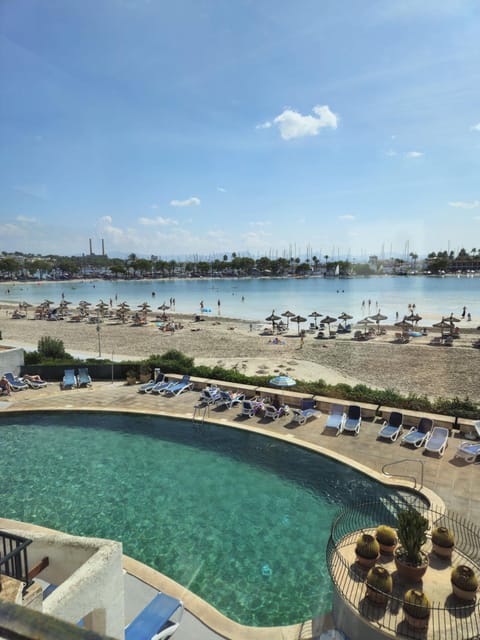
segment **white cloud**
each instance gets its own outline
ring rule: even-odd
[[[480,122],[475,125],[474,125],[469,129],[476,131],[480,131]]]
[[[252,221],[254,222],[249,222],[249,224],[250,226],[263,227],[271,225],[271,222],[269,221]]]
[[[217,187],[217,191],[224,193],[227,191],[225,188],[221,187]]]
[[[457,208],[467,209],[471,209],[476,208],[480,206],[480,201],[477,200],[469,202],[465,201],[458,201],[448,202],[449,206]]]
[[[272,124],[271,122],[267,121],[266,122],[256,125],[256,129],[266,129],[271,128]]]
[[[419,158],[423,156],[424,156],[424,154],[423,152],[415,151],[410,151],[405,153],[406,157],[411,158]]]
[[[170,203],[171,206],[178,207],[199,206],[201,202],[199,198],[197,197],[191,197],[185,200],[172,200]]]
[[[18,222],[25,223],[31,223],[36,222],[36,218],[32,217],[28,217],[23,215],[18,215],[16,219]]]
[[[354,220],[355,218],[355,216],[351,214],[344,214],[346,215],[342,215],[338,216],[338,219],[341,220],[345,220],[349,221],[350,220]]]
[[[278,125],[282,139],[287,140],[307,136],[317,136],[323,128],[331,128],[336,129],[338,125],[338,116],[332,112],[327,105],[322,106],[316,105],[313,109],[315,116],[309,115],[303,115],[296,111],[290,109],[286,109],[273,120],[274,124]]]
[[[148,226],[149,225],[163,226],[170,225],[177,225],[178,223],[176,220],[159,216],[155,218],[141,217],[138,219],[139,224]]]

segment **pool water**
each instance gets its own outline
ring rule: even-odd
[[[349,467],[293,445],[236,429],[154,416],[95,413],[51,414],[2,417],[0,424],[2,481],[0,488],[0,513],[5,517],[28,521],[74,534],[122,540],[125,553],[166,574],[200,596],[231,619],[245,625],[272,626],[297,623],[331,610],[331,586],[324,556],[333,516],[343,507],[379,497],[387,507],[393,492]]]

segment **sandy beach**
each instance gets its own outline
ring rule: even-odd
[[[39,338],[48,335],[63,340],[67,352],[84,356],[99,357],[99,336],[102,357],[118,360],[132,358],[140,359],[172,349],[176,349],[195,358],[195,363],[235,368],[246,374],[276,375],[280,373],[287,373],[295,378],[308,381],[322,379],[329,383],[365,384],[372,387],[392,388],[404,394],[413,393],[420,395],[478,399],[480,395],[480,350],[472,347],[472,342],[480,336],[480,332],[465,323],[460,324],[461,337],[455,340],[452,347],[432,346],[429,341],[440,332],[429,329],[429,335],[415,338],[406,344],[394,344],[396,327],[388,327],[386,333],[363,343],[352,339],[353,334],[337,335],[336,339],[326,340],[316,339],[316,333],[307,333],[302,347],[295,325],[279,337],[280,344],[273,344],[271,336],[260,335],[268,323],[255,324],[219,317],[203,318],[199,323],[191,316],[171,315],[175,322],[184,326],[174,332],[160,330],[155,321],[155,315],[148,316],[148,324],[136,326],[129,321],[124,324],[117,320],[105,318],[98,333],[96,324],[87,321],[73,322],[68,319],[53,321],[33,319],[32,309],[23,320],[11,318],[14,306],[3,304],[0,309],[0,329],[2,336],[0,347],[19,346],[29,350],[36,349]]]

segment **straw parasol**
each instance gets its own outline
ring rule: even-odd
[[[289,325],[289,320],[294,317],[295,317],[295,314],[289,310],[288,310],[281,314],[282,316],[287,318],[287,329]]]
[[[274,330],[275,326],[275,322],[281,319],[280,316],[279,316],[275,314],[275,310],[272,310],[272,313],[266,318],[264,319],[268,322],[272,322],[272,331]]]
[[[328,325],[328,329],[329,337],[331,334],[331,329],[330,327],[331,323],[336,322],[337,320],[337,318],[327,315],[326,317],[322,319],[322,323],[326,324]]]
[[[356,324],[363,326],[364,328],[365,333],[367,333],[367,327],[370,325],[374,324],[374,321],[372,320],[368,317],[367,317],[357,322],[359,323]]]
[[[321,317],[322,314],[318,313],[317,311],[313,311],[308,317],[313,317],[315,320],[315,328],[317,328],[317,318]]]
[[[418,324],[419,321],[422,320],[422,317],[412,311],[409,316],[406,317],[406,321],[407,320],[416,324]]]
[[[291,318],[292,322],[296,322],[298,327],[298,334],[300,334],[300,323],[306,322],[306,318],[303,317],[299,315],[297,315]]]
[[[439,322],[432,325],[433,327],[442,329],[441,330],[441,334],[442,338],[444,337],[445,333],[449,334],[451,331],[453,326],[453,322],[450,321],[450,319],[442,318],[443,319]]]
[[[159,310],[164,311],[170,308],[171,307],[164,302],[163,304],[158,307]]]
[[[368,317],[376,322],[377,326],[377,333],[381,332],[380,331],[380,322],[387,319],[387,316],[384,315],[380,313],[380,311],[376,314]]]

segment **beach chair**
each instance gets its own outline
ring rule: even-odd
[[[64,369],[64,374],[62,382],[62,389],[66,390],[68,389],[72,389],[77,386],[77,381],[74,370],[72,369],[66,369],[65,371]]]
[[[362,418],[361,417],[361,410],[360,406],[354,405],[350,405],[347,412],[347,416],[344,422],[342,432],[350,432],[357,436],[360,430]]]
[[[150,381],[139,386],[138,391],[140,393],[151,393],[153,389],[156,385],[161,383],[165,381],[165,375],[161,373],[159,373],[156,378],[155,380],[150,380]]]
[[[342,432],[346,418],[346,414],[343,406],[338,404],[332,405],[325,425],[325,429],[335,429],[336,431],[335,435],[338,436]]]
[[[278,408],[273,405],[269,404],[264,404],[264,418],[269,418],[273,420],[276,420],[282,416],[289,413],[289,407],[286,405],[282,405]]]
[[[425,451],[426,451],[438,454],[439,457],[442,457],[448,445],[449,429],[444,427],[439,427],[437,426],[432,429],[431,435],[425,445]]]
[[[141,612],[125,629],[125,640],[165,640],[171,637],[176,632],[180,625],[184,609],[182,601],[176,599],[163,593],[159,593],[154,598]]]
[[[44,380],[33,380],[29,378],[23,377],[19,378],[32,389],[36,389],[43,388],[47,386],[47,382]]]
[[[180,381],[168,386],[160,392],[164,395],[168,395],[177,396],[184,392],[193,388],[193,384],[190,380],[190,375],[184,375],[181,381]]]
[[[403,429],[403,414],[399,412],[393,411],[390,415],[389,420],[384,422],[378,434],[377,438],[383,438],[395,442]]]
[[[77,383],[78,387],[81,388],[91,385],[92,381],[91,377],[88,372],[88,368],[79,368],[78,370]]]
[[[307,400],[302,400],[301,408],[299,409],[292,408],[292,422],[297,423],[301,425],[305,424],[308,419],[313,417],[317,417],[321,415],[321,412],[315,408],[315,400],[311,399]]]
[[[463,441],[458,447],[456,452],[453,458],[460,458],[464,460],[468,463],[472,463],[476,461],[476,458],[480,456],[480,444],[469,441]]]
[[[220,389],[216,386],[210,386],[204,388],[201,393],[199,399],[200,403],[209,405],[214,404],[221,398],[221,394]]]
[[[241,403],[245,400],[245,394],[236,392],[231,392],[227,390],[220,390],[220,396],[215,403],[218,408],[224,406],[228,409],[231,409],[232,407]]]
[[[422,417],[417,427],[412,427],[407,434],[402,437],[401,444],[408,445],[406,444],[412,445],[417,448],[424,446],[430,437],[433,426],[433,419]]]
[[[154,386],[150,389],[149,393],[156,395],[163,393],[163,391],[169,387],[174,385],[177,381],[168,380],[165,376],[163,380],[159,382],[154,384]]]
[[[4,373],[4,376],[10,385],[11,389],[14,391],[19,391],[23,390],[28,389],[28,384],[27,384],[19,378],[15,376],[10,372]]]
[[[240,415],[243,416],[254,417],[257,412],[262,405],[261,403],[254,399],[244,399],[242,402],[242,409]]]

